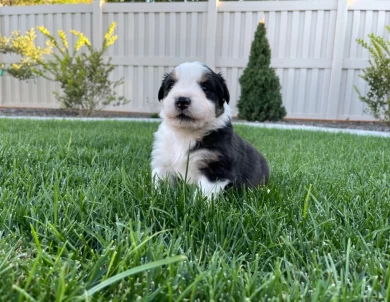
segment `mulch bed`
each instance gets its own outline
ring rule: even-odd
[[[302,125],[311,126],[333,128],[352,129],[387,132],[390,132],[390,125],[378,122],[369,122],[347,121],[330,121],[286,120],[275,122],[275,124],[294,125]],[[61,109],[36,109],[14,108],[0,108],[0,116],[37,116],[44,117],[75,117],[79,116],[77,112]],[[95,113],[92,117],[113,118],[119,117],[124,118],[128,117],[135,118],[143,118],[154,117],[150,114],[124,112],[119,112],[101,111]]]

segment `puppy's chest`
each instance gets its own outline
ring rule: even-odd
[[[193,152],[189,152],[194,145],[194,141],[185,139],[180,140],[176,139],[169,142],[165,146],[168,157],[169,167],[171,171],[184,177],[187,175],[187,179],[191,180],[196,181],[199,175],[199,158],[197,155],[197,151]]]
[[[201,175],[200,173],[200,169],[210,156],[208,151],[203,149],[192,151],[192,150],[196,143],[196,139],[189,137],[179,137],[172,135],[167,135],[163,140],[157,151],[160,155],[161,163],[166,167],[164,168],[184,178],[186,175],[189,182],[196,182]]]

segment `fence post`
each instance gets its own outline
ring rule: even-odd
[[[209,0],[208,3],[208,10],[206,39],[205,52],[206,50],[205,57],[205,63],[213,70],[215,70],[216,44],[216,40],[217,18],[217,8],[219,0]]]
[[[328,103],[327,110],[327,119],[336,119],[338,115],[338,105],[340,101],[340,96],[341,80],[343,59],[345,43],[348,11],[348,4],[347,0],[338,0],[336,20],[334,43],[333,50],[333,54],[330,79],[330,83]]]
[[[92,26],[93,24],[92,32],[93,30],[92,37],[92,41],[94,48],[98,48],[99,50],[102,46],[103,40],[103,11],[102,9],[104,4],[104,0],[94,0],[93,5],[93,17]]]

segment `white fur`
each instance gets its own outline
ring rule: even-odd
[[[199,180],[200,187],[203,195],[210,199],[213,197],[215,198],[229,183],[229,180],[217,182],[210,182],[205,176],[201,176]]]
[[[215,106],[211,101],[207,99],[203,91],[199,86],[199,82],[204,74],[208,72],[208,69],[202,64],[198,62],[187,62],[176,67],[173,72],[177,81],[174,86],[162,102],[162,110],[160,114],[160,117],[172,125],[182,128],[201,129],[206,127],[215,120]],[[181,121],[176,118],[178,113],[175,106],[176,99],[179,97],[187,97],[191,99],[191,103],[186,114],[195,120],[191,122]]]
[[[217,157],[218,155],[209,151],[203,150],[196,151],[189,154],[189,150],[195,146],[196,142],[202,139],[208,132],[225,126],[227,122],[231,120],[231,111],[228,104],[224,103],[224,113],[217,117],[215,115],[215,104],[211,101],[207,99],[205,94],[199,85],[201,78],[209,71],[203,64],[196,62],[182,64],[175,68],[174,75],[177,81],[171,90],[162,102],[162,109],[160,115],[163,121],[155,134],[155,138],[153,146],[151,168],[152,166],[152,174],[155,185],[158,179],[168,179],[172,180],[176,177],[180,177],[190,183],[199,185],[203,194],[210,198],[214,195],[218,194],[227,184],[227,182],[221,182],[213,183],[207,180],[205,176],[200,173],[199,168],[204,162],[204,160]],[[191,99],[191,103],[186,114],[192,118],[191,122],[177,119],[178,112],[175,106],[175,102],[178,97],[187,97]]]

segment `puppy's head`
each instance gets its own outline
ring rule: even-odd
[[[221,75],[214,72],[204,64],[197,62],[188,62],[178,66],[170,73],[164,76],[158,95],[159,101],[162,101],[162,108],[161,117],[172,126],[180,128],[185,128],[200,129],[208,126],[214,123],[223,116],[227,107],[225,104],[229,103],[230,96],[225,81]]]

